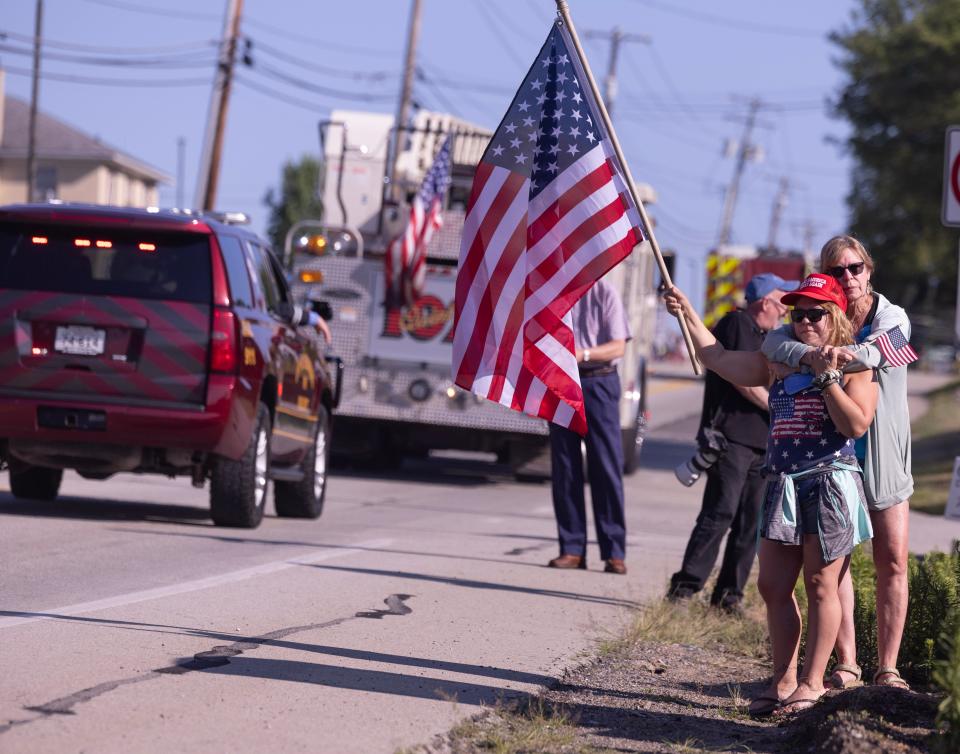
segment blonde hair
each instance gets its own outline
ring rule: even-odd
[[[845,249],[852,249],[861,259],[872,273],[875,267],[873,258],[860,241],[851,236],[841,235],[832,238],[825,243],[820,252],[820,271],[825,272],[829,267],[838,265],[840,257]]]
[[[822,302],[823,308],[830,312],[832,324],[828,345],[835,346],[842,346],[849,345],[854,343],[853,330],[853,326],[843,310],[837,305],[831,302]]]
[[[842,346],[854,344],[853,330],[853,326],[843,310],[835,303],[824,301],[818,301],[822,308],[829,313],[831,324],[827,337],[826,345],[835,346]],[[796,329],[794,323],[794,337],[796,337]]]

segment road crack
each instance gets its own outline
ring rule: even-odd
[[[74,707],[97,698],[118,688],[140,683],[169,675],[179,675],[228,665],[231,658],[298,633],[334,627],[358,618],[371,618],[380,619],[389,615],[403,616],[413,612],[405,603],[413,596],[405,594],[391,594],[383,600],[388,608],[368,611],[361,611],[352,615],[327,621],[288,627],[254,637],[248,637],[228,644],[218,645],[172,664],[134,676],[105,682],[38,705],[24,706],[26,711],[37,713],[34,717],[10,720],[0,724],[0,735],[16,727],[57,715],[76,715]]]

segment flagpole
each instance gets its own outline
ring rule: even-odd
[[[669,287],[673,285],[670,275],[643,204],[640,198],[605,105],[598,88],[570,15],[567,0],[556,0],[557,10],[567,27],[584,70],[616,155],[623,169],[628,189],[638,209],[646,234],[650,241],[664,284]],[[687,324],[683,317],[677,317],[695,374],[702,375],[703,369],[697,357]]]

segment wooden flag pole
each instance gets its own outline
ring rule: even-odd
[[[585,72],[594,98],[618,159],[623,170],[628,189],[639,211],[645,232],[651,244],[664,284],[669,287],[673,285],[669,272],[654,234],[653,229],[637,190],[617,137],[611,120],[596,83],[570,15],[567,0],[556,0],[557,10],[567,27],[575,47],[577,55]],[[702,375],[703,369],[697,357],[687,324],[682,316],[678,320],[695,374]]]

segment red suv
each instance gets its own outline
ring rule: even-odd
[[[16,497],[54,500],[66,467],[89,479],[105,479],[120,471],[192,476],[195,487],[210,479],[211,516],[217,525],[256,527],[262,520],[269,482],[273,481],[276,512],[281,516],[317,518],[325,497],[332,411],[337,397],[315,328],[303,326],[307,318],[293,302],[282,269],[266,244],[252,233],[216,215],[67,205],[21,205],[0,208],[0,462],[8,464],[11,490]]]

